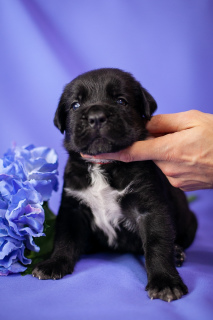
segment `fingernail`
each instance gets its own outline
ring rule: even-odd
[[[95,158],[93,156],[80,153],[82,154],[80,155],[84,158],[88,159]]]

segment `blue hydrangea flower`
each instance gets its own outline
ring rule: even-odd
[[[4,156],[2,165],[4,170],[0,171],[9,175],[13,175],[14,178],[24,181],[29,180],[34,187],[42,196],[42,201],[48,201],[50,198],[53,190],[57,192],[58,186],[58,181],[57,177],[58,171],[58,160],[57,155],[53,149],[45,147],[36,147],[33,145],[22,147],[17,147],[9,150]],[[0,168],[1,170],[1,163]]]
[[[45,217],[42,205],[44,201],[49,200],[53,190],[57,190],[58,185],[57,174],[57,169],[58,165],[57,156],[53,149],[45,148],[36,148],[32,145],[21,148],[15,148],[8,151],[0,161],[0,275],[6,275],[19,272],[26,270],[25,265],[32,262],[24,256],[25,249],[27,249],[38,252],[39,248],[34,242],[35,237],[44,236],[43,227]]]

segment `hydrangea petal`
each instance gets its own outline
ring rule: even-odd
[[[34,241],[32,236],[27,235],[25,238],[25,241],[24,241],[26,248],[30,250],[35,252],[39,252],[40,250],[39,246],[36,245]],[[45,234],[42,235],[45,236]]]
[[[48,201],[50,199],[52,192],[52,190],[55,190],[55,185],[53,189],[52,181],[50,180],[37,180],[33,179],[32,181],[31,179],[31,183],[36,190],[36,191],[42,195],[42,201]]]
[[[0,276],[6,276],[13,273],[17,273],[24,272],[27,268],[28,267],[24,267],[24,266],[17,262],[16,262],[14,263],[10,266],[11,267],[5,268],[0,266]]]

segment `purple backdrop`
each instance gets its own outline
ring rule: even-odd
[[[0,117],[1,121],[0,132],[0,157],[14,142],[19,146],[31,143],[55,148],[59,155],[60,165],[60,187],[62,187],[61,179],[66,158],[66,154],[62,147],[62,136],[53,124],[54,113],[64,85],[80,73],[99,67],[117,67],[130,72],[148,89],[158,102],[158,113],[170,113],[193,109],[213,113],[213,2],[209,0],[148,0],[77,0],[0,0]],[[5,301],[0,308],[3,319],[12,319],[14,312],[23,319],[60,319],[66,319],[70,317],[74,319],[94,318],[101,319],[116,319],[121,316],[125,319],[141,319],[144,315],[146,319],[165,318],[169,314],[171,319],[211,319],[213,312],[212,267],[213,261],[212,224],[212,191],[207,190],[197,193],[201,196],[193,206],[200,220],[200,230],[196,241],[189,251],[188,260],[180,272],[189,285],[190,295],[170,305],[160,301],[149,302],[144,291],[146,276],[143,268],[134,257],[127,255],[99,255],[83,259],[78,265],[74,275],[57,282],[40,282],[31,277],[11,276],[0,280],[3,284]],[[57,213],[61,190],[51,198],[51,208]],[[13,298],[12,308],[8,306]],[[28,313],[22,314],[24,308]]]

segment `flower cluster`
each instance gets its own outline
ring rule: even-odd
[[[36,237],[44,236],[43,227],[45,217],[42,205],[44,201],[49,201],[53,190],[56,191],[58,187],[57,171],[58,165],[57,155],[53,149],[42,147],[37,148],[32,145],[24,147],[16,147],[8,151],[0,161],[0,275],[6,275],[19,272],[26,270],[25,264],[31,264],[31,260],[25,257],[25,249],[38,252],[39,248],[35,243],[33,238]]]

